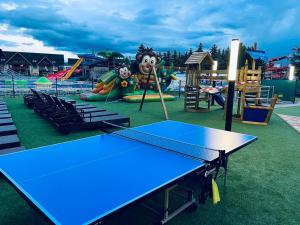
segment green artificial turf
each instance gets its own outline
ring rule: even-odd
[[[279,114],[283,114],[293,116],[300,116],[300,106],[293,106],[291,107],[281,108],[275,109],[275,112]]]
[[[182,213],[171,221],[169,225],[193,225],[210,224],[215,225],[238,224],[244,225],[249,224],[266,224],[270,225],[281,224],[299,224],[300,218],[300,162],[300,143],[299,134],[275,114],[271,118],[269,126],[262,126],[250,125],[234,122],[233,131],[245,133],[257,136],[258,140],[230,157],[227,187],[222,186],[222,180],[218,180],[221,196],[221,204],[214,206],[209,199],[206,204],[199,206],[197,211],[192,213],[188,212]],[[66,136],[59,134],[52,126],[24,106],[21,99],[6,99],[10,111],[16,124],[22,144],[27,148],[31,148],[80,138],[101,133],[98,131],[92,131],[76,132]],[[0,179],[0,225],[19,224],[26,225],[31,223],[30,208],[26,203],[9,184]],[[133,126],[151,123],[164,119],[160,103],[146,103],[142,112],[138,111],[139,104],[134,103],[114,102],[110,103],[94,102],[93,104],[106,109],[112,110],[131,117]],[[211,112],[201,113],[188,113],[183,111],[183,100],[177,100],[172,102],[166,102],[170,119],[206,126],[223,129],[224,127],[223,110],[216,105]],[[108,224],[147,225],[157,221],[157,217],[139,205],[123,212]],[[277,109],[276,112],[283,111],[288,115],[298,113],[296,108]],[[39,224],[43,224],[43,220],[36,216]]]

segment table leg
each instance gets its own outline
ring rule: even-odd
[[[196,201],[194,197],[193,192],[192,190],[188,190],[188,198],[186,202],[178,208],[172,212],[169,211],[170,195],[170,191],[176,187],[176,185],[165,190],[164,205],[164,217],[160,224],[164,224],[166,223],[179,214],[188,208],[195,209],[197,208],[196,203]]]

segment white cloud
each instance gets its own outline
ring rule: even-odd
[[[0,49],[2,49],[8,51],[32,52],[44,53],[63,54],[64,54],[66,62],[67,58],[77,58],[77,55],[71,52],[67,51],[63,51],[57,50],[53,47],[49,46],[47,46],[41,41],[35,39],[29,36],[24,36],[20,34],[17,35],[7,34],[0,33]],[[12,42],[16,44],[16,46],[9,46],[1,45],[1,40],[4,41]]]
[[[0,24],[0,31],[4,32],[8,30],[8,24]]]
[[[284,32],[296,32],[298,31],[293,29],[293,28],[298,26],[298,22],[297,17],[296,15],[300,13],[300,10],[295,9],[291,9],[289,10],[288,10],[284,13],[283,13],[282,17],[275,20],[272,27],[271,26],[271,31],[272,35],[277,35],[281,37],[287,34]]]
[[[0,3],[0,9],[2,9],[8,11],[16,10],[18,6],[16,3],[10,2],[12,3]]]
[[[10,2],[0,3],[0,8],[2,15],[1,21],[17,27],[9,27],[0,23],[0,33],[14,34],[18,37],[28,38],[27,34],[31,35],[31,40],[15,41],[20,48],[42,51],[58,51],[54,48],[82,51],[99,50],[108,48],[133,54],[136,48],[140,43],[144,43],[156,49],[163,50],[170,48],[184,51],[189,48],[196,49],[200,41],[208,48],[214,43],[221,47],[228,47],[231,38],[239,38],[244,44],[251,45],[257,41],[263,50],[280,52],[284,49],[289,49],[297,43],[296,38],[300,33],[297,24],[299,20],[300,8],[295,6],[296,0],[284,0],[279,5],[276,1],[246,0],[216,0],[212,1],[202,0],[195,1],[191,0],[171,0],[167,1],[159,0],[151,1],[129,0],[123,1],[101,0],[91,0],[87,1],[81,0],[18,0],[10,0],[18,3]],[[54,47],[50,49],[45,43],[51,43]],[[79,16],[74,16],[74,12],[80,12]],[[32,42],[34,47],[28,46]],[[11,12],[6,10],[17,10]],[[289,40],[293,38],[293,43]]]

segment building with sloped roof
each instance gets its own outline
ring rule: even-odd
[[[4,69],[10,69],[19,73],[26,75],[33,75],[40,76],[49,74],[57,71],[64,66],[64,55],[60,54],[37,53],[21,52],[8,51],[4,51],[0,49],[0,63]]]
[[[186,61],[185,63],[186,67],[186,84],[189,85],[198,85],[199,80],[198,80],[203,70],[211,70],[213,65],[214,61],[210,54],[207,52],[201,52],[195,51],[197,52],[193,52]]]

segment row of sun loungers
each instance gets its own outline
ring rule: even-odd
[[[17,133],[17,129],[15,126],[10,113],[9,112],[5,102],[1,101],[0,102],[0,155],[19,151],[24,150],[24,147],[22,147],[19,139]]]
[[[108,110],[97,108],[94,106],[87,104],[76,104],[76,101],[64,98],[60,98],[43,93],[32,89],[32,95],[28,95],[24,96],[24,102],[29,108],[33,108],[35,112],[53,124],[61,133],[66,134],[74,130],[91,129],[99,129],[107,127],[107,123],[113,123],[111,124],[121,125],[126,124],[130,127],[130,118]]]

